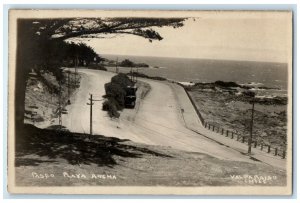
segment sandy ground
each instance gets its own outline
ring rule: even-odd
[[[188,151],[206,153],[215,157],[227,160],[231,160],[253,162],[249,157],[243,155],[237,151],[217,143],[186,128],[184,120],[181,113],[181,109],[178,104],[178,97],[174,92],[168,82],[164,82],[142,79],[140,80],[150,84],[151,90],[145,98],[140,103],[135,110],[126,109],[121,114],[121,119],[113,119],[109,118],[106,112],[102,111],[102,101],[96,101],[93,107],[93,134],[98,134],[110,137],[116,137],[122,139],[129,139],[135,142],[152,145],[168,146],[177,149]],[[89,126],[90,108],[87,104],[90,92],[92,93],[95,99],[101,99],[105,93],[104,88],[104,84],[109,82],[114,73],[109,72],[85,69],[78,70],[82,76],[81,85],[76,95],[71,100],[71,105],[67,107],[68,114],[63,115],[63,125],[67,127],[70,131],[89,134]],[[189,122],[199,122],[196,117]],[[188,113],[192,109],[186,109],[184,113]],[[132,111],[138,111],[134,114],[130,113]]]

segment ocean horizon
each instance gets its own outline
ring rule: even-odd
[[[145,63],[152,67],[160,67],[158,68],[140,68],[139,72],[152,76],[157,76],[164,77],[168,79],[180,82],[214,82],[218,80],[229,82],[230,81],[240,84],[244,84],[253,85],[254,87],[261,86],[278,89],[278,91],[272,91],[272,94],[286,95],[287,91],[288,77],[288,65],[285,63],[271,62],[249,61],[220,60],[210,59],[184,58],[159,57],[147,56],[117,55],[113,55],[103,54],[102,56],[110,60],[118,60],[119,62],[125,59],[128,59],[136,63]]]

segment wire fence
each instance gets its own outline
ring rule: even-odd
[[[199,111],[194,101],[190,95],[185,88],[184,89],[192,104],[202,124],[205,128],[209,130],[217,133],[235,141],[236,141],[247,144],[248,146],[248,141],[249,137],[247,134],[246,136],[241,133],[236,131],[234,132],[226,129],[219,126],[216,126],[210,123],[205,121],[205,120]],[[267,153],[272,154],[275,156],[279,156],[283,159],[287,158],[286,157],[286,150],[278,147],[267,144],[254,138],[251,144],[253,148],[257,148]]]
[[[242,135],[242,134],[238,132],[234,132],[218,126],[216,126],[205,121],[203,126],[207,129],[212,131],[236,141],[247,144],[248,146],[248,142],[249,136]],[[251,144],[253,148],[257,148],[264,152],[272,154],[275,156],[279,156],[283,159],[287,158],[286,157],[286,151],[277,147],[275,147],[269,144],[265,144],[264,142],[260,142],[256,139],[254,137]]]

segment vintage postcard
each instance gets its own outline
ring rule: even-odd
[[[9,96],[8,169],[8,189],[9,193],[34,194],[146,194],[211,195],[291,195],[292,189],[292,11],[144,11],[62,10],[9,10]]]

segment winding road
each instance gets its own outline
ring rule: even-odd
[[[108,117],[107,112],[102,111],[102,101],[96,101],[93,106],[93,135],[99,134],[111,137],[116,137],[122,139],[129,139],[136,142],[152,145],[156,145],[167,146],[181,150],[205,153],[221,159],[238,161],[255,162],[237,151],[225,145],[221,145],[214,141],[191,130],[186,127],[186,122],[190,122],[194,125],[200,122],[190,104],[180,104],[180,102],[191,102],[187,99],[179,101],[178,95],[174,89],[174,84],[170,83],[144,79],[139,79],[147,83],[151,86],[151,90],[145,98],[139,101],[135,109],[127,109],[123,110],[119,119],[112,119]],[[87,69],[78,69],[82,77],[80,87],[71,99],[71,104],[66,107],[68,114],[63,114],[63,125],[71,131],[88,134],[90,129],[90,107],[88,104],[89,93],[93,94],[94,99],[100,100],[105,93],[104,86],[115,74],[110,72]],[[193,115],[187,117],[189,121],[185,121],[184,114],[188,114]],[[185,109],[181,108],[185,105]]]

